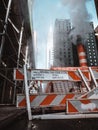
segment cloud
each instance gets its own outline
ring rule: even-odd
[[[71,33],[75,38],[77,35],[81,35],[82,36],[89,32],[90,32],[90,28],[88,27],[90,27],[88,23],[86,22],[90,21],[91,17],[91,13],[90,15],[87,9],[87,5],[86,7],[88,1],[91,1],[89,0],[61,0],[62,4],[67,8],[69,13],[72,25],[74,28],[74,29]]]
[[[58,2],[56,6],[58,7],[56,8],[62,8],[62,6],[61,2]]]

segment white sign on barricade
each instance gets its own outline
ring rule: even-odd
[[[69,80],[69,77],[67,72],[63,71],[58,71],[44,70],[32,70],[31,73],[31,80],[49,80],[47,81],[52,80]]]

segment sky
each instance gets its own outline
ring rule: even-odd
[[[37,47],[37,54],[36,61],[37,67],[38,69],[42,69],[46,68],[47,63],[46,61],[47,55],[46,57],[47,51],[47,43],[49,30],[50,26],[53,28],[54,24],[56,18],[61,19],[71,19],[74,24],[76,23],[77,25],[78,20],[76,21],[75,22],[76,18],[74,18],[80,16],[80,20],[81,22],[83,18],[81,17],[85,17],[88,19],[86,20],[92,21],[94,22],[94,26],[95,28],[98,24],[95,7],[94,2],[94,0],[40,0],[35,0],[33,6],[33,15],[32,19],[33,23],[32,22],[34,31],[36,31],[36,35],[37,41],[36,45]],[[85,1],[86,1],[86,4],[84,6]],[[77,14],[74,16],[75,12]],[[79,10],[76,10],[77,9]],[[87,15],[84,15],[85,14]]]

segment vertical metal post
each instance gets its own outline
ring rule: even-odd
[[[22,42],[23,33],[24,27],[23,26],[23,22],[22,25],[20,33],[19,44],[18,54],[17,65],[17,69],[19,65],[19,63],[20,55]]]
[[[7,26],[9,14],[12,0],[9,0],[7,10],[5,19],[5,23],[3,31],[4,36],[3,34],[1,40],[0,53],[0,63],[1,65],[2,57],[2,53],[5,40],[5,34]]]
[[[98,85],[93,73],[91,67],[89,67],[89,70],[91,74],[93,81],[96,87],[98,87]]]
[[[28,46],[27,44],[26,49],[25,60],[25,64],[27,64],[28,52]]]
[[[91,89],[87,83],[80,69],[78,69],[78,71],[80,74],[83,80],[83,81],[85,84],[88,90],[91,91]]]
[[[27,105],[28,117],[29,120],[32,120],[32,116],[30,103],[29,94],[28,84],[27,77],[27,72],[26,63],[24,66],[24,77],[25,87],[26,101]]]
[[[17,69],[19,66],[19,62],[21,49],[22,41],[23,33],[24,27],[23,26],[23,22],[22,25],[20,33],[19,44],[18,54],[17,65]],[[15,82],[14,90],[13,99],[13,105],[15,102],[16,91],[17,81],[15,81]]]

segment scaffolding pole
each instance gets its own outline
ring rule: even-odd
[[[30,103],[29,92],[28,86],[27,75],[27,65],[25,63],[24,68],[24,77],[25,87],[26,101],[28,114],[28,119],[31,120],[32,120],[32,115]]]
[[[8,4],[7,9],[6,15],[4,23],[3,33],[4,35],[2,35],[1,40],[0,53],[0,63],[1,65],[2,58],[2,54],[5,41],[5,34],[6,32],[8,20],[10,9],[12,0],[9,0]]]
[[[24,28],[24,26],[23,28],[24,23],[23,21],[20,33],[19,44],[18,55],[17,64],[17,68],[18,68],[20,56],[21,48],[22,44],[22,40]]]
[[[19,66],[19,62],[21,49],[22,41],[23,34],[24,26],[23,28],[24,23],[22,23],[22,25],[20,33],[19,44],[18,54],[17,65],[17,69]],[[15,82],[14,90],[13,99],[13,105],[15,102],[16,91],[17,81],[15,81]]]

